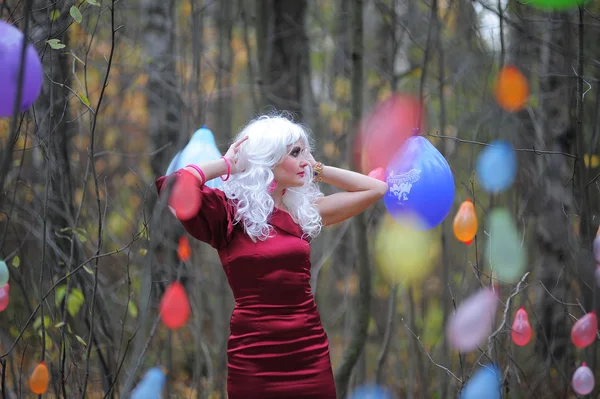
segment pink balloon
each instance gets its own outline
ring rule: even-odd
[[[594,376],[592,372],[584,361],[581,366],[574,372],[572,379],[572,385],[575,392],[580,395],[587,395],[593,391],[595,384]]]
[[[374,169],[367,175],[370,177],[375,178],[382,181],[386,181],[385,174],[385,169],[381,167]]]
[[[446,331],[449,342],[452,347],[463,352],[469,352],[477,348],[491,334],[498,304],[498,296],[491,288],[483,288],[468,298],[457,308],[456,313],[451,316],[448,322]]]
[[[594,310],[593,312],[588,313],[582,317],[573,325],[571,333],[571,338],[575,346],[579,348],[583,348],[589,346],[595,341],[597,333],[598,327],[598,322],[597,317]]]
[[[532,335],[532,330],[529,322],[528,315],[523,306],[516,313],[515,317],[511,331],[511,337],[514,343],[519,346],[524,346],[528,344],[531,339]]]
[[[7,308],[9,301],[9,284],[7,283],[2,287],[0,289],[0,312],[5,310]]]

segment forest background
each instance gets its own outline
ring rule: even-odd
[[[250,118],[273,109],[290,111],[313,131],[317,146],[315,158],[327,164],[352,168],[351,143],[363,115],[396,91],[421,97],[427,109],[427,137],[449,161],[456,183],[455,206],[446,221],[435,230],[440,251],[431,275],[419,285],[391,285],[373,265],[372,238],[386,211],[383,202],[354,220],[326,229],[312,245],[313,288],[330,344],[340,398],[364,382],[376,381],[404,398],[453,398],[481,363],[497,362],[502,372],[505,398],[575,398],[569,383],[574,370],[585,360],[599,379],[596,345],[579,350],[570,343],[570,328],[577,319],[598,307],[591,247],[598,226],[600,103],[600,10],[596,1],[567,11],[542,11],[516,0],[337,0],[333,1],[237,0],[137,0],[131,1],[1,0],[0,18],[24,29],[44,62],[44,90],[33,107],[16,120],[0,119],[1,158],[0,183],[0,257],[8,263],[11,275],[10,307],[0,314],[0,356],[2,397],[28,397],[27,377],[42,359],[51,370],[50,397],[119,397],[130,390],[147,368],[160,363],[168,369],[167,397],[225,398],[226,345],[233,299],[214,249],[192,240],[190,262],[180,262],[177,257],[178,238],[185,233],[157,197],[154,181],[197,129],[206,124],[214,133],[221,152]],[[461,355],[449,347],[443,326],[460,302],[491,279],[481,270],[483,225],[473,245],[465,246],[452,236],[452,216],[465,198],[473,199],[480,222],[494,205],[511,209],[529,253],[527,276],[519,286],[502,286],[496,331],[486,349]],[[474,162],[481,149],[499,137],[511,142],[517,151],[519,167],[515,185],[504,194],[492,196],[479,189],[474,174]],[[498,107],[493,98],[493,81],[500,67],[513,63],[528,77],[531,93],[527,108],[511,114]],[[194,314],[186,327],[172,333],[159,323],[157,305],[167,285],[178,278],[186,285]],[[535,334],[529,346],[516,347],[509,338],[513,315],[521,305],[527,309]]]

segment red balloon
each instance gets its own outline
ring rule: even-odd
[[[425,123],[426,117],[424,108],[418,98],[404,94],[394,94],[389,98],[377,104],[370,114],[364,119],[358,131],[353,146],[355,163],[359,166],[361,173],[367,173],[377,168],[386,168],[396,153],[402,146],[406,139],[420,133],[425,130]]]
[[[0,289],[0,312],[5,310],[7,308],[9,301],[9,284],[7,283],[2,287]]]
[[[163,323],[167,328],[174,330],[181,328],[187,323],[191,312],[190,304],[184,288],[180,282],[173,282],[166,290],[160,302],[159,307],[160,316]]]
[[[582,317],[573,325],[571,333],[571,338],[575,346],[579,348],[583,348],[588,346],[592,344],[595,340],[597,335],[598,326],[598,322],[597,317],[595,311],[591,311],[593,312],[588,313]]]
[[[199,210],[201,200],[200,195],[200,191],[198,187],[199,181],[194,175],[187,171],[181,171],[177,179],[172,186],[169,199],[168,204],[179,220],[188,220],[196,216]]]
[[[528,319],[528,315],[523,306],[517,312],[514,319],[513,324],[511,331],[511,337],[514,343],[519,346],[523,346],[527,345],[530,341],[532,336],[532,330]]]
[[[385,182],[386,181],[385,176],[385,169],[380,167],[369,172],[368,176]]]

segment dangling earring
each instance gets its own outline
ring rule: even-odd
[[[268,189],[268,193],[271,194],[274,192],[277,186],[277,183],[274,179],[270,185],[269,185]]]

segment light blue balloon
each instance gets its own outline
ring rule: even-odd
[[[489,364],[481,367],[470,379],[463,389],[458,399],[501,399],[501,375],[498,367],[494,364]]]
[[[366,384],[359,387],[350,395],[349,399],[393,399],[392,394],[386,389],[380,386],[373,384]]]
[[[505,190],[511,186],[515,180],[517,169],[517,161],[516,154],[512,146],[506,141],[499,140],[493,142],[480,152],[479,156],[476,163],[476,176],[482,188],[489,193],[499,193]]]
[[[190,164],[196,164],[219,159],[222,155],[218,149],[212,131],[204,126],[194,133],[186,146],[175,155],[168,168],[166,174],[168,175]],[[222,182],[220,178],[216,178],[206,182],[205,186],[222,189]]]
[[[130,399],[161,399],[162,395],[162,391],[166,381],[166,376],[164,370],[160,367],[154,367],[149,369],[140,382],[132,392]]]
[[[0,260],[0,287],[3,287],[8,283],[9,279],[9,271],[7,266],[4,260]]]
[[[396,153],[386,169],[386,178],[389,188],[384,197],[384,203],[391,217],[397,219],[402,219],[408,216],[417,216],[423,224],[426,229],[434,228],[444,220],[450,211],[454,202],[455,186],[453,175],[448,163],[441,153],[424,136],[413,136],[406,140],[402,148]]]

